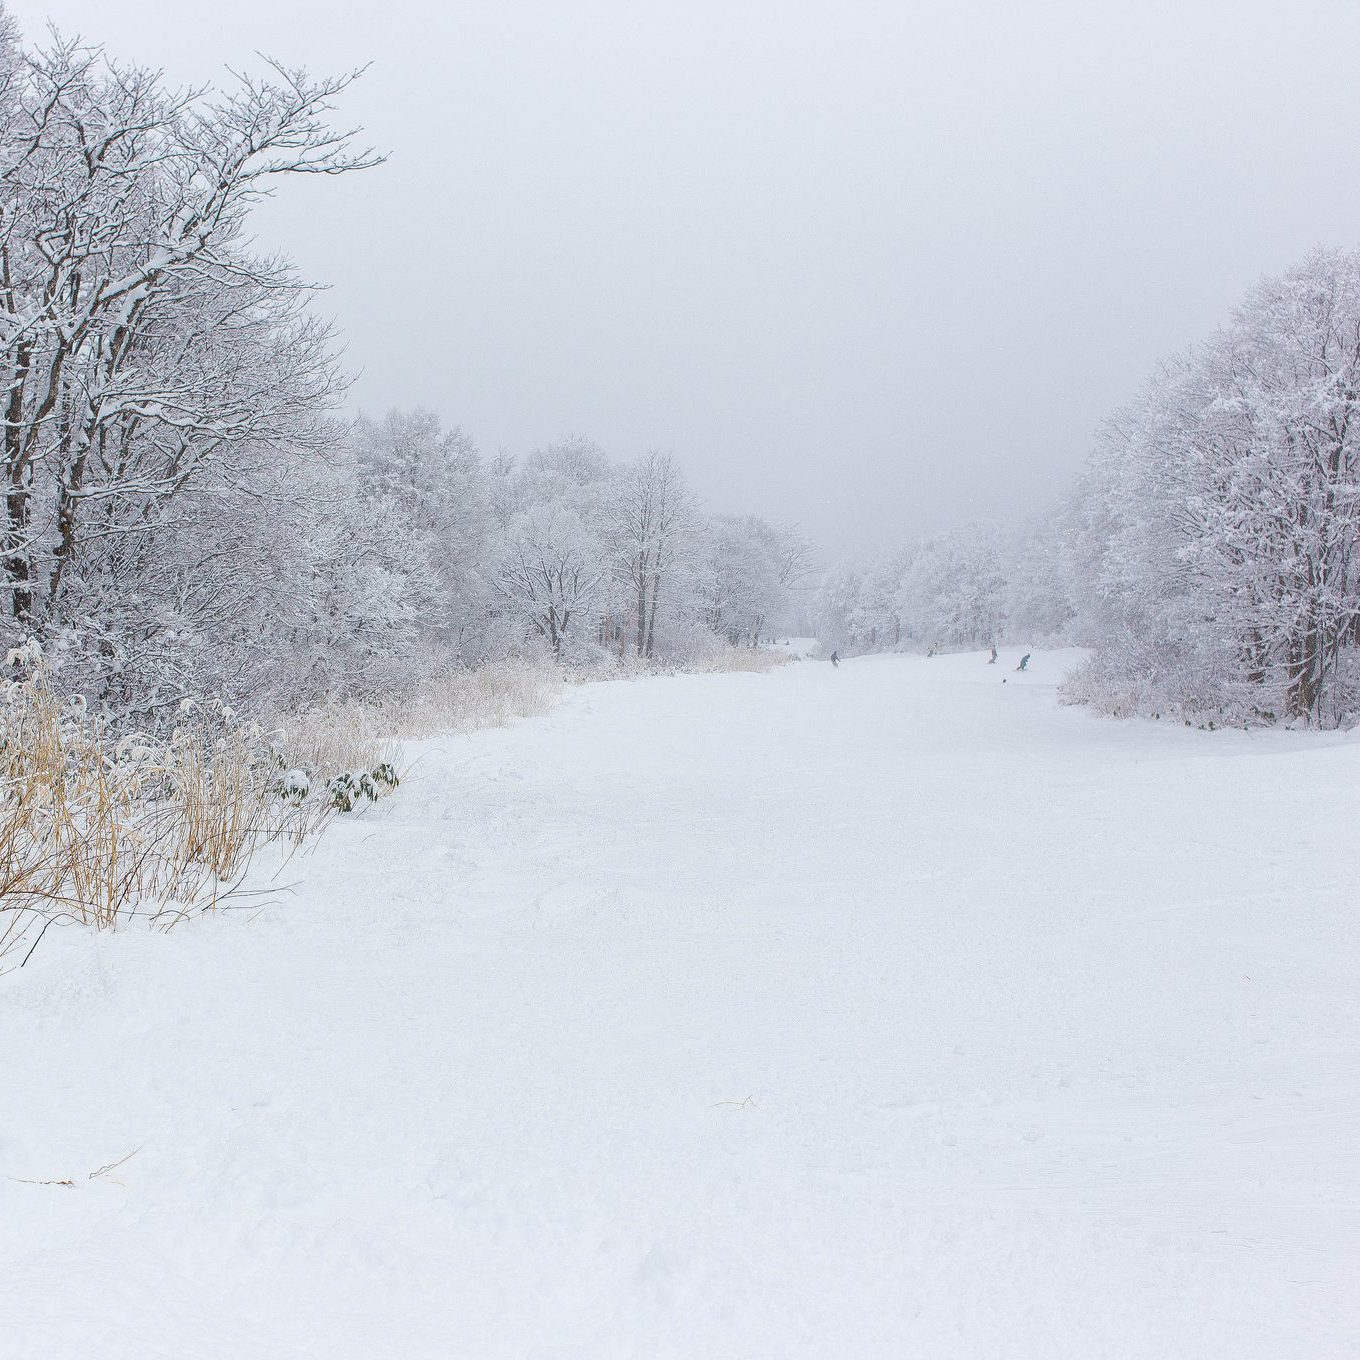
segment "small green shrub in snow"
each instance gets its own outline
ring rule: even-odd
[[[361,798],[357,779],[352,772],[346,771],[331,778],[326,786],[329,805],[336,810],[343,812],[351,812]]]
[[[310,795],[312,786],[311,779],[307,772],[301,769],[293,768],[284,771],[279,778],[276,788],[279,798],[286,804],[296,807],[301,806]]]
[[[363,801],[375,802],[395,789],[400,781],[392,762],[383,762],[372,771],[354,770],[343,772],[329,779],[325,785],[328,805],[338,811],[351,812]]]

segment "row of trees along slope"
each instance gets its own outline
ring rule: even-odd
[[[538,643],[566,662],[627,655],[649,662],[683,659],[723,641],[751,643],[779,625],[809,560],[798,534],[762,521],[704,515],[674,462],[658,454],[617,466],[586,440],[572,440],[523,458],[482,460],[469,438],[421,411],[348,426],[336,417],[346,386],[331,330],[309,310],[313,289],[286,259],[252,249],[246,236],[251,207],[285,179],[362,171],[381,159],[329,123],[334,103],[355,76],[317,80],[275,64],[222,92],[169,90],[160,77],[70,40],[25,48],[10,17],[0,10],[0,372],[3,376],[3,520],[0,524],[0,643],[39,642],[63,688],[83,693],[120,724],[162,726],[186,696],[216,695],[242,707],[389,691],[450,663],[472,662]]]
[[[980,647],[1007,637],[1021,644],[1068,642],[1092,646],[1093,659],[1068,682],[1066,697],[1118,714],[1178,715],[1202,723],[1298,722],[1327,726],[1360,721],[1360,254],[1318,249],[1296,268],[1258,285],[1222,328],[1199,345],[1163,362],[1134,399],[1105,422],[1073,493],[1054,510],[1023,526],[969,525],[901,549],[867,568],[842,568],[829,576],[820,599],[820,630],[827,641],[863,651],[898,646]]]

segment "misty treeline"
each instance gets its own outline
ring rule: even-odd
[[[1070,496],[1050,513],[1023,526],[968,525],[908,547],[866,570],[841,569],[829,575],[820,600],[823,640],[843,648],[980,647],[1005,639],[1024,645],[1065,642],[1090,645],[1094,656],[1066,683],[1066,698],[1119,714],[1176,715],[1199,722],[1258,723],[1290,721],[1329,726],[1360,720],[1360,254],[1319,250],[1282,276],[1261,281],[1223,327],[1203,343],[1162,363],[1134,399],[1108,419]]]
[[[452,657],[470,663],[535,645],[565,664],[595,668],[623,663],[666,664],[702,659],[725,646],[755,647],[773,631],[783,631],[814,568],[811,544],[797,531],[754,516],[711,515],[704,510],[672,456],[654,451],[632,460],[613,461],[591,440],[574,436],[514,460],[501,454],[485,460],[461,430],[442,431],[433,413],[390,411],[380,420],[361,417],[348,432],[343,446],[355,465],[364,503],[389,517],[411,590],[423,592],[393,628],[409,627],[379,654],[396,656],[403,671]]]
[[[210,697],[252,710],[388,692],[446,668],[540,647],[566,663],[683,660],[725,644],[753,644],[785,618],[792,592],[809,569],[808,545],[794,532],[757,519],[705,515],[668,456],[612,463],[589,441],[573,439],[521,458],[482,457],[467,436],[419,410],[346,425],[335,417],[345,390],[334,333],[311,312],[313,289],[286,259],[260,252],[248,236],[250,208],[288,178],[361,172],[381,159],[329,123],[334,102],[354,77],[318,80],[273,64],[222,93],[170,90],[157,74],[57,37],[28,48],[0,9],[0,367],[3,377],[3,542],[0,546],[0,641],[6,648],[40,646],[55,682],[126,726],[163,727],[186,699]]]

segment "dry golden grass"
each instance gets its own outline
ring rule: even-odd
[[[682,659],[639,660],[633,656],[604,658],[563,673],[569,683],[580,684],[611,680],[712,673],[767,673],[800,658],[788,652],[766,647],[735,646],[718,641],[713,650]]]
[[[384,725],[384,709],[355,700],[344,700],[309,709],[299,714],[285,717],[278,725],[274,738],[286,766],[305,772],[310,779],[321,780],[345,770],[373,768],[384,760],[392,760],[396,752],[396,741]]]
[[[703,673],[766,673],[790,663],[794,658],[789,653],[765,648],[729,647],[693,663],[685,669]]]
[[[215,904],[242,872],[259,837],[284,831],[288,811],[277,806],[273,758],[253,729],[188,718],[168,741],[128,736],[116,741],[102,722],[52,692],[39,668],[26,680],[9,682],[0,696],[0,960],[17,947],[35,924],[61,919],[106,929],[133,915],[148,915],[168,923]]]
[[[36,656],[25,653],[10,660],[31,668],[27,679],[8,682],[0,692],[0,968],[28,958],[31,936],[58,919],[106,929],[137,915],[166,927],[218,904],[240,879],[261,841],[282,836],[297,842],[316,831],[330,814],[392,791],[398,740],[500,725],[516,717],[546,712],[561,686],[560,674],[549,664],[513,660],[441,675],[417,693],[369,703],[347,702],[316,709],[285,722],[271,744],[256,727],[239,724],[223,709],[187,712],[171,738],[113,736],[101,721],[52,691]]]
[[[399,741],[501,726],[513,719],[548,712],[561,688],[561,673],[547,661],[512,659],[441,673],[415,691],[378,700],[338,702],[315,708],[282,722],[279,740],[285,762],[308,772],[315,780],[347,770],[372,770],[382,763],[395,761]]]

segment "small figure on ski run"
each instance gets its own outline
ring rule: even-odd
[[[838,666],[839,663],[838,652],[833,650],[830,659],[833,668]]]
[[[1021,658],[1019,665],[1016,668],[1017,671],[1022,672],[1026,671],[1031,654],[1027,653]]]
[[[998,658],[998,652],[996,647],[993,643],[990,648],[989,664],[995,664]]]

